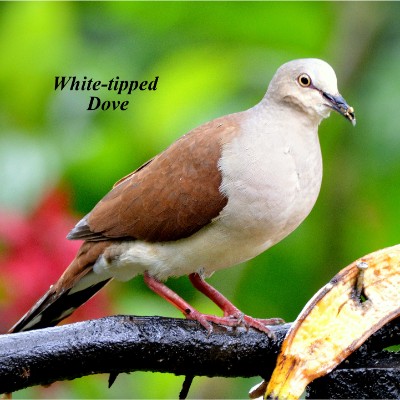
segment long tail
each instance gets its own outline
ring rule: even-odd
[[[42,298],[7,332],[12,333],[48,327],[56,325],[61,321],[73,313],[77,308],[88,300],[112,279],[110,278],[105,278],[93,272],[92,268],[97,259],[110,244],[109,242],[85,242],[81,247],[76,257],[56,283],[52,285]]]

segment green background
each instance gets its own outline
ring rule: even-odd
[[[73,208],[77,215],[86,214],[116,181],[162,150],[178,137],[200,124],[221,115],[249,108],[261,99],[274,72],[282,63],[295,58],[314,57],[326,59],[336,70],[340,92],[356,110],[357,125],[354,129],[345,119],[335,114],[319,128],[324,161],[324,178],[320,196],[310,216],[292,235],[265,253],[243,265],[214,274],[210,281],[247,314],[260,317],[281,317],[289,321],[295,318],[309,298],[339,270],[355,259],[372,251],[398,243],[400,232],[400,162],[400,4],[379,2],[118,2],[0,3],[0,206],[2,210],[29,214],[47,191],[62,184],[73,193]],[[183,378],[166,374],[135,373],[120,376],[112,388],[107,390],[107,376],[85,377],[69,383],[56,384],[47,389],[33,388],[15,393],[16,398],[177,398]],[[135,92],[130,96],[101,91],[99,97],[109,100],[130,100],[128,111],[86,111],[91,92],[54,91],[54,77],[61,75],[85,76],[106,81],[116,76],[130,80],[150,80],[159,75],[157,91]],[[181,316],[172,307],[145,288],[140,277],[126,284],[113,283],[109,289],[113,312],[146,315]],[[248,390],[261,379],[195,378],[190,394],[190,398],[246,398]],[[192,289],[184,277],[167,283],[203,312],[217,312],[213,305]]]

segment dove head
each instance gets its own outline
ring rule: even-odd
[[[343,97],[339,94],[336,75],[332,67],[324,61],[317,59],[300,59],[287,62],[279,68],[272,79],[267,92],[266,97],[278,104],[295,108],[304,113],[319,123],[322,119],[327,118],[333,109],[342,115],[355,125],[355,121],[354,109],[347,104]]]

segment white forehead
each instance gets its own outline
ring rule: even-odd
[[[303,73],[308,74],[311,78],[313,85],[318,88],[332,94],[336,94],[338,92],[337,87],[337,80],[335,72],[331,66],[326,62],[322,60],[313,58],[309,58],[305,59],[300,59],[291,61],[282,65],[276,72],[274,79],[274,81],[276,77],[278,81],[295,81],[299,75]]]

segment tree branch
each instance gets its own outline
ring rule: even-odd
[[[243,328],[232,329],[215,325],[213,333],[208,335],[207,331],[196,322],[180,319],[153,317],[115,316],[57,327],[0,336],[0,393],[14,391],[34,385],[45,385],[57,381],[71,379],[97,373],[142,371],[169,372],[179,375],[245,377],[270,374],[275,362],[277,352],[289,327],[288,324],[270,328],[275,332],[276,340],[271,340],[264,334],[251,329],[247,331]]]
[[[213,333],[209,335],[197,322],[180,319],[153,317],[114,316],[69,325],[0,336],[0,392],[10,392],[34,385],[45,385],[57,381],[71,379],[87,375],[101,373],[116,373],[136,371],[170,372],[178,375],[240,377],[260,376],[268,379],[275,365],[276,357],[290,324],[272,327],[276,339],[270,339],[264,334],[252,329],[248,331],[243,328],[232,329],[215,325]],[[377,350],[400,342],[400,327],[399,320],[395,320],[375,334],[356,352],[333,372],[351,370],[354,376],[360,369],[360,365],[372,367],[370,360]],[[321,392],[310,390],[311,395],[317,393],[321,398]],[[400,378],[396,380],[399,388]]]

